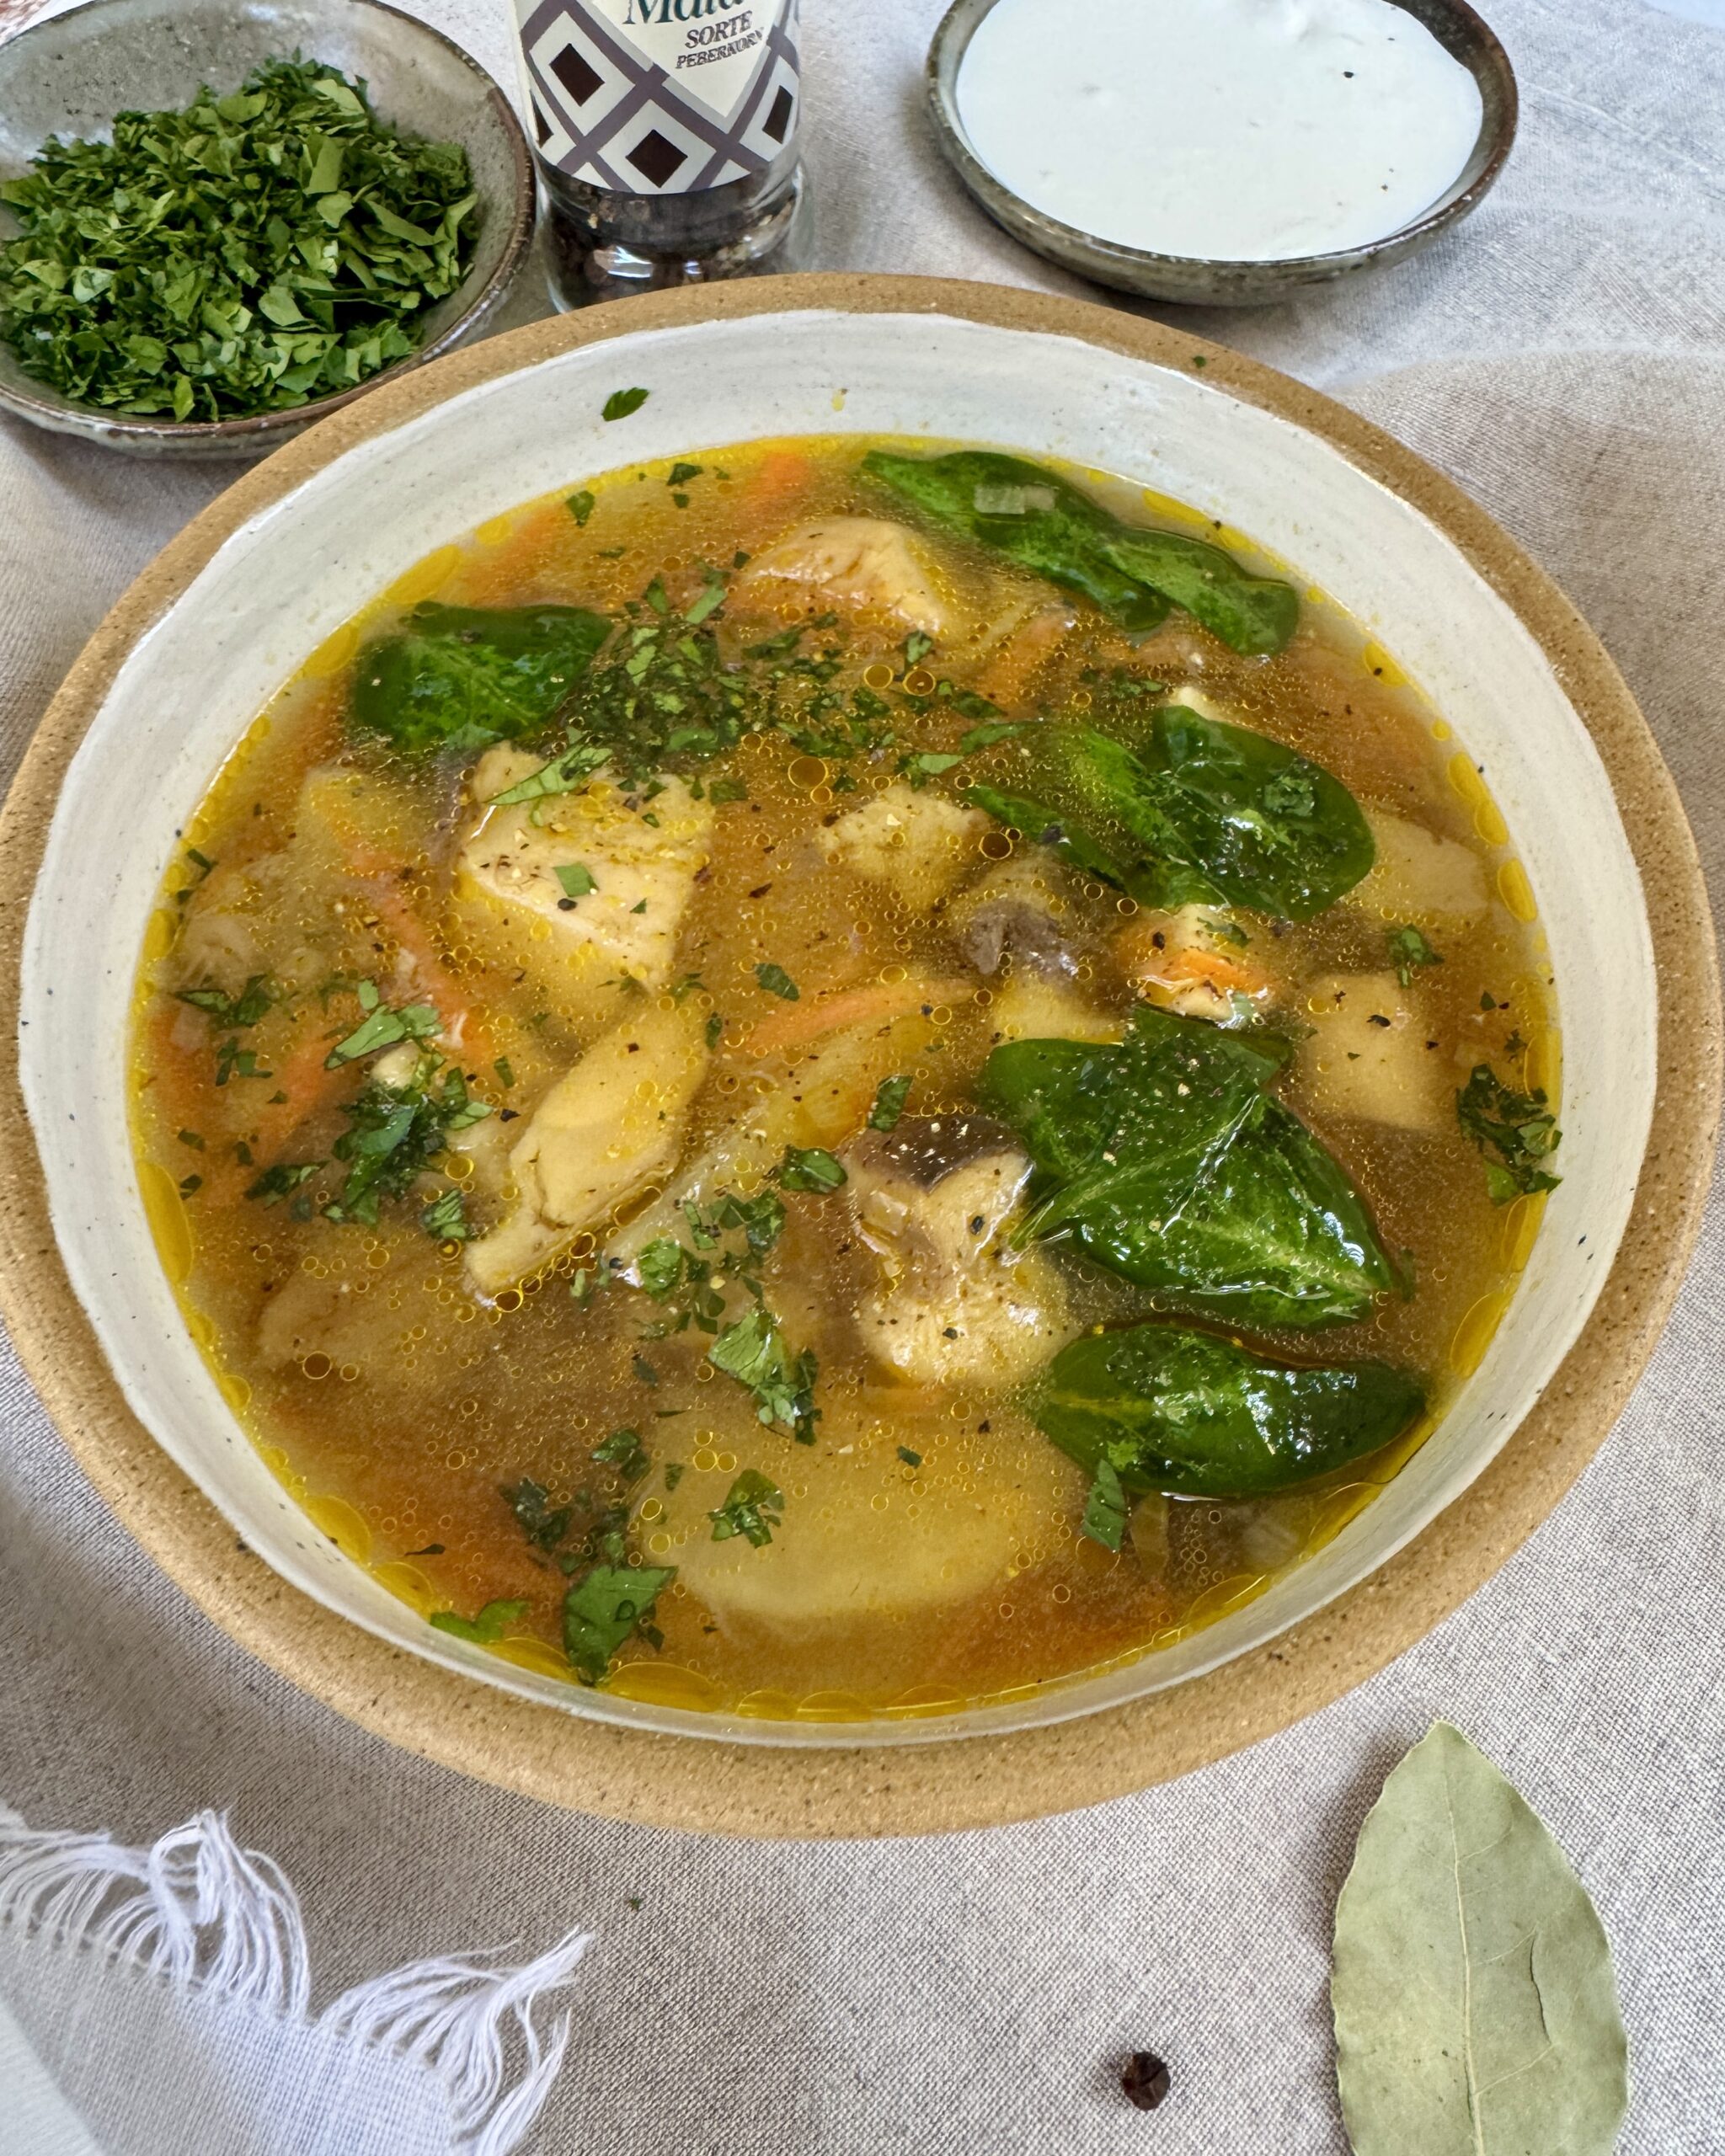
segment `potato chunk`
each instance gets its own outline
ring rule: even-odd
[[[1482,918],[1489,905],[1484,862],[1470,847],[1441,837],[1419,825],[1373,808],[1365,812],[1376,846],[1376,864],[1352,894],[1354,902],[1400,922],[1445,921],[1464,926]]]
[[[1059,1278],[1040,1254],[1013,1252],[1003,1233],[1031,1175],[1031,1162],[1003,1129],[979,1117],[906,1118],[891,1134],[868,1133],[845,1155],[860,1235],[881,1262],[880,1284],[857,1313],[868,1348],[883,1364],[918,1385],[1012,1384],[1046,1363],[1067,1336],[1066,1304]]]
[[[740,1430],[736,1444],[787,1489],[783,1518],[769,1544],[757,1549],[740,1537],[715,1542],[708,1514],[722,1505],[733,1476],[691,1469],[662,1503],[681,1585],[700,1599],[732,1638],[766,1634],[796,1648],[865,1624],[868,1678],[875,1683],[909,1682],[927,1662],[927,1619],[1006,1583],[1022,1550],[1034,1544],[1070,1501],[1071,1466],[1031,1432],[1017,1443],[1006,1433],[991,1441],[985,1476],[953,1444],[951,1422],[891,1406],[870,1414],[866,1398],[828,1407],[816,1452],[791,1459],[756,1451]],[[916,1492],[900,1446],[920,1454]]]
[[[474,941],[547,981],[586,988],[622,973],[656,993],[670,979],[679,933],[697,874],[708,858],[714,813],[708,802],[696,802],[681,779],[668,778],[649,800],[642,793],[627,794],[602,775],[578,792],[511,805],[487,805],[543,764],[542,756],[500,744],[480,759],[471,783],[478,809],[461,844],[457,863],[455,905]]]
[[[1432,1130],[1441,1128],[1450,1112],[1445,1060],[1393,971],[1322,976],[1311,983],[1307,1008],[1314,1031],[1300,1048],[1300,1065],[1319,1112],[1359,1118],[1406,1130]]]
[[[1126,1031],[1123,1022],[1095,1008],[1078,989],[1058,981],[1016,971],[1008,976],[989,1014],[993,1022],[990,1039],[995,1043],[1044,1038],[1087,1042],[1118,1042]]]
[[[889,615],[908,626],[939,638],[949,632],[954,612],[940,591],[939,572],[919,540],[905,527],[884,520],[853,516],[832,516],[811,520],[791,531],[752,560],[740,595],[745,600],[776,600],[773,585],[804,585],[820,599]]]
[[[914,912],[926,913],[945,896],[974,863],[977,842],[991,822],[985,812],[967,808],[932,792],[918,792],[898,781],[870,800],[820,830],[818,839],[828,861],[870,881],[886,886]]]
[[[468,1246],[465,1260],[469,1279],[480,1292],[490,1295],[536,1269],[578,1232],[603,1222],[676,1161],[690,1103],[704,1078],[708,1061],[700,1015],[686,1006],[665,1011],[649,1004],[596,1043],[542,1097],[509,1157],[516,1195],[512,1212],[492,1233]]]

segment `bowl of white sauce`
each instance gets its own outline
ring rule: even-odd
[[[927,83],[942,149],[980,206],[1027,246],[1097,282],[1143,296],[1201,304],[1256,305],[1409,253],[1470,213],[1508,159],[1518,122],[1516,81],[1502,44],[1465,0],[954,0],[931,45]]]

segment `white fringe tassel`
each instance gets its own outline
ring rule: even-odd
[[[292,1887],[272,1860],[237,1846],[222,1817],[206,1810],[144,1850],[123,1848],[104,1835],[33,1832],[0,1806],[0,1919],[67,1946],[132,1963],[179,1985],[193,1986],[232,2005],[278,2015],[318,2029],[334,2041],[414,2062],[443,2084],[465,2156],[508,2156],[531,2128],[556,2079],[570,2034],[567,2012],[542,2035],[533,2009],[545,1993],[568,1985],[590,1941],[574,1931],[537,1960],[519,1967],[488,1967],[467,1960],[440,1957],[407,1966],[349,1991],[309,2023],[310,1969],[300,1908]],[[513,2079],[507,2052],[513,2036],[523,2058]]]

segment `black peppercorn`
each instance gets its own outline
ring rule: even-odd
[[[1134,2052],[1120,2076],[1121,2086],[1129,2100],[1139,2110],[1148,2111],[1158,2108],[1169,2094],[1172,2077],[1167,2063],[1152,2052]]]

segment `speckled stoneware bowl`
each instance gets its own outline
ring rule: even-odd
[[[1667,772],[1618,675],[1574,611],[1480,510],[1404,449],[1313,392],[1224,351],[1108,310],[973,284],[809,276],[632,299],[515,332],[387,385],[243,478],[168,549],[99,630],[49,712],[0,821],[0,1005],[7,1015],[0,1108],[35,1135],[0,1161],[0,1305],[67,1439],[126,1523],[218,1623],[298,1683],[398,1742],[545,1799],[679,1826],[745,1833],[877,1833],[977,1823],[1062,1809],[1185,1771],[1311,1711],[1382,1664],[1460,1603],[1541,1519],[1600,1441],[1652,1348],[1691,1245],[1708,1170],[1718,1087],[1717,985],[1699,867]],[[615,466],[768,435],[884,432],[995,443],[1119,472],[1227,521],[1341,600],[1434,699],[1490,781],[1548,937],[1565,1039],[1563,1180],[1508,1312],[1437,1433],[1383,1492],[1312,1557],[1172,1646],[1100,1675],[937,1719],[743,1721],[580,1689],[436,1632],[369,1570],[356,1514],[326,1513],[321,1534],[266,1469],[189,1337],[141,1207],[126,1124],[126,1027],[141,937],[179,827],[254,712],[366,595],[507,507]],[[624,383],[651,392],[625,430],[599,421],[606,394]]]
[[[1475,77],[1483,104],[1480,133],[1467,163],[1445,192],[1418,216],[1368,244],[1316,255],[1269,260],[1215,260],[1159,253],[1124,245],[1084,232],[1044,214],[999,181],[977,155],[959,115],[957,92],[959,73],[973,35],[997,0],[955,0],[936,30],[927,62],[927,89],[934,128],[942,150],[971,195],[994,220],[1033,251],[1094,282],[1140,296],[1201,306],[1260,306],[1284,300],[1304,288],[1401,259],[1429,243],[1476,209],[1503,170],[1515,137],[1519,101],[1514,72],[1499,40],[1466,0],[1391,0],[1423,24]]]
[[[417,19],[375,0],[91,0],[91,3],[39,22],[0,43],[0,180],[20,176],[47,137],[106,137],[119,111],[184,108],[206,82],[222,93],[233,88],[263,59],[300,52],[364,79],[378,116],[404,133],[462,145],[480,200],[474,259],[461,286],[424,317],[421,349],[360,386],[292,409],[216,422],[180,422],[78,404],[26,374],[10,348],[0,343],[0,406],[33,423],[140,456],[177,459],[259,457],[348,403],[475,335],[495,316],[530,246],[535,218],[536,184],[531,154],[513,108],[492,79],[457,45]],[[0,205],[0,238],[18,229],[14,214]]]

